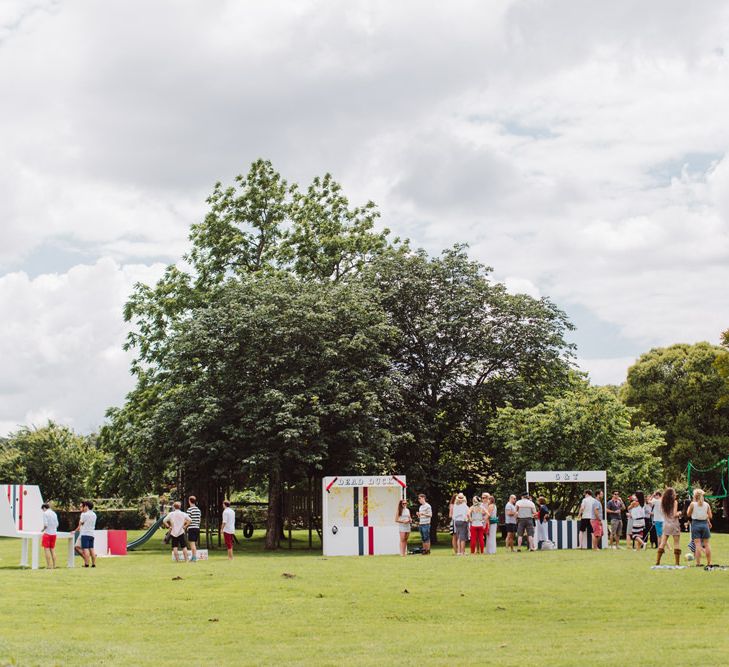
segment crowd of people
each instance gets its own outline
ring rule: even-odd
[[[663,491],[658,490],[647,496],[640,490],[629,496],[627,506],[618,491],[613,491],[605,506],[603,491],[585,490],[578,511],[578,548],[587,549],[590,540],[592,549],[602,548],[603,518],[607,520],[609,549],[620,549],[623,534],[633,550],[647,549],[649,542],[656,550],[656,565],[660,565],[671,538],[675,565],[680,565],[681,553],[680,539],[683,526],[691,533],[689,547],[699,567],[705,557],[707,566],[712,564],[710,541],[713,513],[702,489],[694,489],[692,497],[680,510],[676,490],[669,486]],[[466,544],[470,543],[470,554],[495,554],[499,514],[494,496],[486,492],[473,497],[470,505],[464,493],[452,494],[448,511],[453,552],[457,555],[466,555]],[[536,504],[529,493],[523,493],[520,499],[511,494],[504,508],[505,547],[509,551],[521,551],[523,547],[529,551],[554,547],[549,537],[548,522],[552,514],[544,497],[537,497]],[[424,494],[419,494],[417,516],[422,545],[421,553],[429,555],[431,546],[430,528],[433,511]],[[398,504],[395,518],[400,534],[400,555],[406,556],[414,518],[403,498]]]
[[[640,490],[629,496],[627,506],[617,491],[613,491],[610,500],[605,504],[609,548],[620,549],[625,517],[625,537],[635,551],[646,549],[649,543],[656,548],[656,565],[660,565],[671,537],[675,564],[679,566],[682,552],[680,542],[683,525],[689,529],[691,536],[690,549],[695,555],[696,565],[701,565],[705,556],[707,566],[713,563],[710,543],[713,513],[702,489],[694,489],[692,498],[680,509],[676,492],[671,486],[647,496]],[[466,554],[466,543],[470,544],[470,554],[495,554],[499,521],[499,514],[494,496],[485,492],[473,497],[470,505],[463,493],[452,494],[448,510],[453,553],[461,556]],[[511,494],[504,507],[505,548],[509,551],[533,550],[554,548],[549,537],[548,522],[552,515],[545,498],[540,496],[535,503],[529,493],[523,493],[520,499]],[[180,561],[180,550],[184,561],[196,562],[201,520],[201,513],[195,496],[189,496],[186,511],[178,500],[164,519],[175,562]],[[585,490],[578,511],[578,548],[586,549],[590,538],[592,550],[600,548],[603,536],[603,491]],[[94,536],[97,518],[92,501],[84,501],[76,530],[77,534],[76,551],[83,558],[85,567],[96,567]],[[43,504],[43,527],[42,544],[48,569],[56,568],[55,542],[59,523],[57,515],[48,504]],[[427,556],[431,550],[431,521],[434,513],[424,493],[418,495],[417,523],[422,545],[420,552]],[[398,502],[395,518],[399,528],[401,557],[408,554],[408,544],[414,520],[404,498]],[[228,559],[232,561],[235,529],[235,513],[229,501],[224,500],[220,530],[225,542]]]
[[[187,509],[183,511],[179,501],[173,503],[172,510],[164,517],[163,524],[167,529],[166,541],[171,544],[174,560],[180,562],[180,550],[184,561],[196,562],[202,515],[195,496],[189,496]],[[95,534],[97,518],[92,501],[83,501],[78,523],[74,531],[78,536],[75,543],[75,551],[84,560],[84,567],[96,568],[97,555],[95,549]],[[59,522],[57,514],[47,502],[41,506],[43,519],[41,543],[44,552],[47,569],[56,569],[56,555],[55,551]],[[224,500],[220,530],[225,542],[228,559],[232,561],[235,529],[235,513],[229,501]]]

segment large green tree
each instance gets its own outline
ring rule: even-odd
[[[658,453],[665,444],[661,431],[652,425],[643,423],[630,424],[637,411],[624,405],[609,388],[591,387],[576,381],[574,388],[561,396],[551,397],[534,407],[519,409],[510,405],[499,409],[497,418],[488,426],[494,442],[495,462],[499,472],[494,479],[494,486],[504,496],[524,490],[526,470],[607,470],[609,486],[629,493],[640,489],[648,490],[664,482],[664,473]],[[573,484],[558,484],[541,489],[548,495],[553,510],[561,517],[573,512],[584,489]]]
[[[661,449],[661,456],[671,478],[675,478],[685,472],[689,459],[700,468],[706,468],[729,455],[729,404],[721,402],[726,386],[718,368],[729,353],[720,347],[704,342],[691,345],[679,344],[664,348],[656,348],[641,356],[629,370],[621,395],[626,404],[636,408],[634,418],[635,422],[646,421],[655,424],[665,432],[666,445]]]
[[[125,318],[134,325],[126,345],[136,353],[132,368],[139,380],[122,408],[110,410],[110,423],[101,435],[119,465],[110,466],[107,488],[119,488],[128,496],[150,489],[189,485],[190,467],[179,453],[180,443],[197,458],[195,476],[198,486],[251,484],[262,468],[231,435],[240,431],[241,412],[235,409],[244,390],[262,407],[268,403],[260,387],[232,371],[226,386],[216,386],[216,395],[209,393],[211,366],[193,378],[186,376],[181,382],[180,347],[186,327],[210,321],[207,311],[221,317],[219,303],[229,303],[235,285],[258,291],[271,290],[271,298],[281,298],[281,289],[295,295],[303,285],[312,285],[321,299],[338,285],[356,283],[363,267],[379,254],[400,244],[388,242],[388,230],[375,230],[378,213],[373,203],[352,207],[339,186],[330,175],[315,179],[303,192],[296,184],[288,184],[268,161],[259,160],[231,186],[216,185],[208,200],[209,210],[203,220],[191,228],[191,247],[183,264],[170,266],[155,286],[137,285],[125,308]],[[282,311],[301,326],[306,325],[312,302],[300,303]],[[266,374],[269,361],[256,356],[250,346],[250,359],[263,364],[251,377]],[[275,467],[270,465],[268,483],[278,489],[280,476],[272,480]],[[327,443],[347,451],[345,436]],[[258,316],[265,311],[262,302],[252,309]],[[288,369],[293,379],[299,370],[294,362]]]
[[[129,405],[117,414],[118,424],[112,435],[109,447],[118,449],[124,477],[146,486],[166,477],[172,483],[181,470],[190,489],[199,477],[213,478],[229,484],[241,478],[267,482],[269,493],[267,548],[278,547],[282,484],[315,475],[325,468],[354,473],[380,468],[387,457],[390,433],[381,425],[394,391],[389,351],[395,332],[379,304],[361,285],[307,282],[283,275],[262,275],[224,284],[214,304],[193,311],[170,332],[164,364],[147,407],[149,387],[142,384],[131,398],[135,415],[128,420]],[[135,457],[126,456],[131,447]]]
[[[371,265],[368,277],[375,284],[383,304],[399,333],[393,357],[401,402],[393,409],[394,455],[399,471],[407,473],[410,487],[426,491],[437,512],[451,491],[479,483],[492,471],[493,449],[486,427],[500,406],[510,402],[518,406],[533,405],[547,394],[568,386],[571,349],[563,335],[571,327],[564,313],[547,299],[535,299],[523,294],[510,294],[503,285],[490,279],[490,269],[468,258],[465,247],[457,246],[431,258],[424,251],[383,255]]]

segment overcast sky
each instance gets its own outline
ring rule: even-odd
[[[135,280],[153,281],[186,250],[188,227],[205,213],[205,199],[216,181],[229,182],[257,157],[270,158],[287,179],[306,184],[314,175],[332,172],[355,204],[372,198],[381,208],[383,225],[432,252],[462,241],[513,290],[551,297],[573,319],[580,363],[595,383],[620,383],[635,357],[654,346],[717,339],[729,325],[729,3],[718,0],[593,1],[589,0],[366,1],[123,1],[3,0],[0,4],[0,399],[0,434],[52,418],[85,432],[98,427],[108,406],[120,404],[131,387],[121,308]]]

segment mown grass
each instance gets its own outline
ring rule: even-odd
[[[399,663],[513,665],[659,665],[690,662],[711,666],[729,663],[729,571],[651,571],[653,551],[556,552],[507,554],[500,548],[497,556],[455,558],[445,547],[426,557],[325,558],[304,550],[262,553],[260,537],[245,543],[231,564],[220,550],[207,562],[173,564],[158,534],[145,549],[123,558],[102,559],[96,569],[18,570],[19,541],[0,539],[0,664],[35,665],[262,665],[266,664],[383,665]],[[729,562],[729,535],[713,538],[716,562]]]

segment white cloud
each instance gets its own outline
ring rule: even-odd
[[[102,259],[92,265],[80,265],[63,274],[45,274],[31,280],[22,271],[0,277],[0,309],[6,321],[0,331],[0,348],[7,351],[3,359],[3,371],[0,380],[0,425],[4,433],[24,424],[40,424],[50,418],[88,432],[100,424],[107,407],[119,403],[133,384],[128,372],[130,355],[120,350],[127,330],[122,317],[122,307],[136,281],[152,282],[162,274],[163,266],[121,266],[110,259]]]
[[[125,357],[114,356],[120,338],[111,317],[97,330],[83,323],[84,304],[73,300],[75,262],[112,257],[117,268],[98,284],[109,293],[96,299],[120,307],[127,265],[177,260],[185,248],[189,225],[204,213],[204,200],[216,180],[228,182],[258,156],[270,157],[287,178],[302,181],[331,170],[355,203],[375,199],[383,213],[383,223],[433,252],[462,241],[514,290],[543,295],[588,311],[617,335],[605,337],[603,353],[589,355],[618,369],[630,341],[637,351],[678,341],[713,340],[729,325],[729,135],[729,4],[720,2],[557,0],[506,0],[424,5],[418,2],[294,0],[270,3],[235,0],[206,3],[35,0],[4,2],[0,11],[0,80],[4,103],[0,108],[0,272],[29,270],[56,248],[81,248],[83,257],[58,260],[66,273],[23,280],[14,273],[1,278],[5,290],[47,295],[60,288],[82,324],[66,325],[33,342],[34,355],[12,366],[21,377],[47,377],[50,358],[72,365],[82,352],[72,341],[92,335],[113,387],[103,399],[116,404],[128,383]],[[85,407],[22,390],[0,418],[12,421],[45,411],[82,424]],[[4,302],[19,310],[18,322],[30,323],[27,302]],[[103,390],[103,381],[88,374],[80,380]]]

